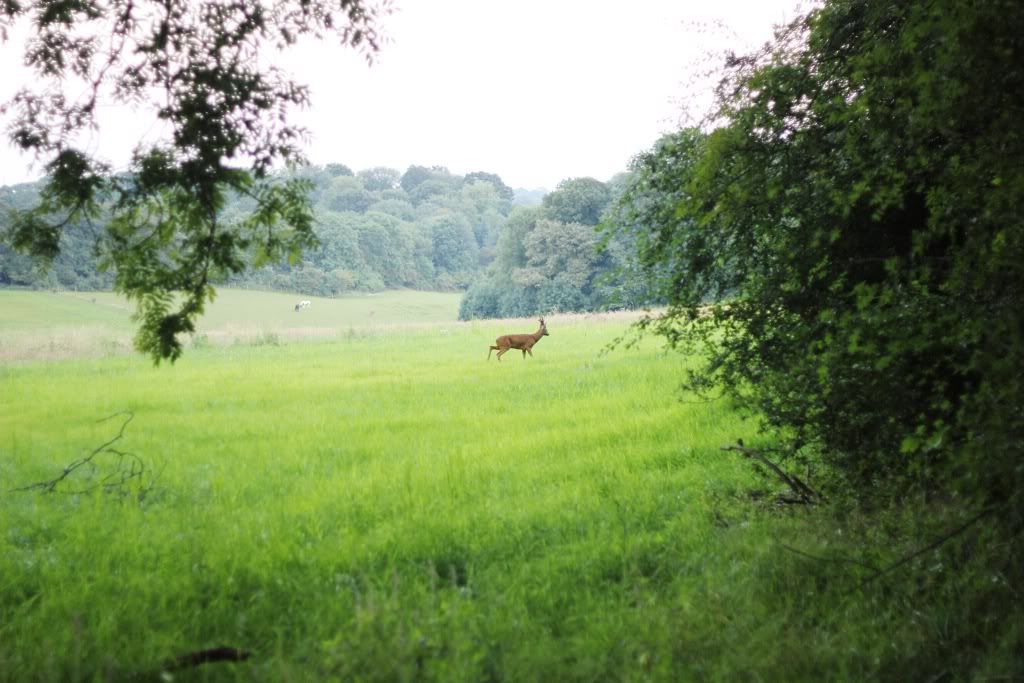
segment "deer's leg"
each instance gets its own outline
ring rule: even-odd
[[[500,349],[496,355],[497,359],[500,363],[501,357],[504,353],[508,351],[508,348],[503,348],[505,349]]]
[[[495,346],[491,346],[489,347],[488,360],[489,360],[493,351],[499,349],[499,347]]]
[[[524,358],[527,352],[528,354],[529,352],[530,357],[533,357],[532,350],[531,348],[526,348],[524,354]]]

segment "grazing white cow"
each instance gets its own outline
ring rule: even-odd
[[[304,300],[297,303],[294,308],[295,312],[297,312],[310,306],[311,302],[307,300]]]

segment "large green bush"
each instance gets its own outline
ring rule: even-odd
[[[738,404],[759,415],[788,453],[823,459],[838,488],[864,499],[915,491],[974,499],[1019,530],[1024,469],[1018,454],[1024,438],[1024,307],[1024,136],[1024,71],[1015,66],[1024,52],[1024,5],[1006,0],[981,4],[955,0],[915,3],[845,0],[830,2],[789,26],[762,53],[731,59],[720,89],[719,127],[706,136],[690,130],[669,138],[636,162],[637,180],[620,205],[627,231],[647,221],[638,249],[645,271],[672,303],[666,314],[645,324],[682,348],[701,347],[705,361],[689,379],[693,387],[723,387]]]

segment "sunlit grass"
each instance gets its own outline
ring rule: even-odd
[[[250,651],[247,662],[211,664],[172,675],[173,680],[341,681],[704,680],[878,680],[880,668],[905,659],[930,660],[955,611],[908,612],[885,590],[850,599],[857,580],[841,563],[812,561],[781,549],[782,541],[827,554],[836,532],[813,510],[766,511],[749,502],[754,480],[746,463],[719,447],[740,437],[755,445],[754,424],[740,420],[725,401],[701,402],[677,392],[688,360],[649,341],[634,349],[603,352],[627,327],[614,317],[554,316],[532,359],[510,354],[500,363],[485,357],[497,334],[531,330],[531,321],[366,328],[317,343],[251,343],[191,348],[179,364],[154,368],[147,358],[128,356],[0,366],[0,681],[154,680],[169,657],[225,645]],[[115,435],[124,418],[97,421],[125,410],[135,414],[117,448],[135,454],[160,477],[141,501],[129,485],[124,493],[50,494],[10,489],[58,477],[65,466]],[[997,658],[992,672],[1008,670]]]
[[[508,678],[565,666],[632,622],[591,620],[652,580],[667,537],[689,544],[710,530],[702,501],[710,491],[727,490],[746,477],[738,464],[713,452],[748,427],[714,404],[683,405],[671,399],[684,362],[650,347],[603,356],[600,351],[623,329],[620,324],[555,326],[530,359],[485,360],[487,345],[505,328],[493,323],[323,343],[193,350],[177,366],[154,368],[145,359],[125,358],[19,366],[0,371],[0,473],[4,489],[57,476],[63,466],[115,434],[120,422],[95,420],[125,409],[136,415],[120,446],[162,472],[155,489],[142,503],[101,494],[65,496],[25,492],[4,494],[0,577],[3,611],[0,669],[20,679],[50,680],[147,670],[171,655],[225,643],[257,652],[242,677],[418,677],[480,679],[484,668],[500,666]],[[585,642],[592,627],[600,639]],[[610,665],[594,659],[595,672]]]

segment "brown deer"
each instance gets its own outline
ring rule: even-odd
[[[524,359],[528,352],[532,358],[532,347],[539,341],[541,337],[549,335],[543,318],[539,318],[540,326],[537,332],[530,334],[521,334],[505,335],[501,336],[496,339],[496,345],[489,347],[488,360],[490,359],[492,351],[497,350],[496,358],[500,362],[501,356],[510,349],[515,349],[522,350]]]

